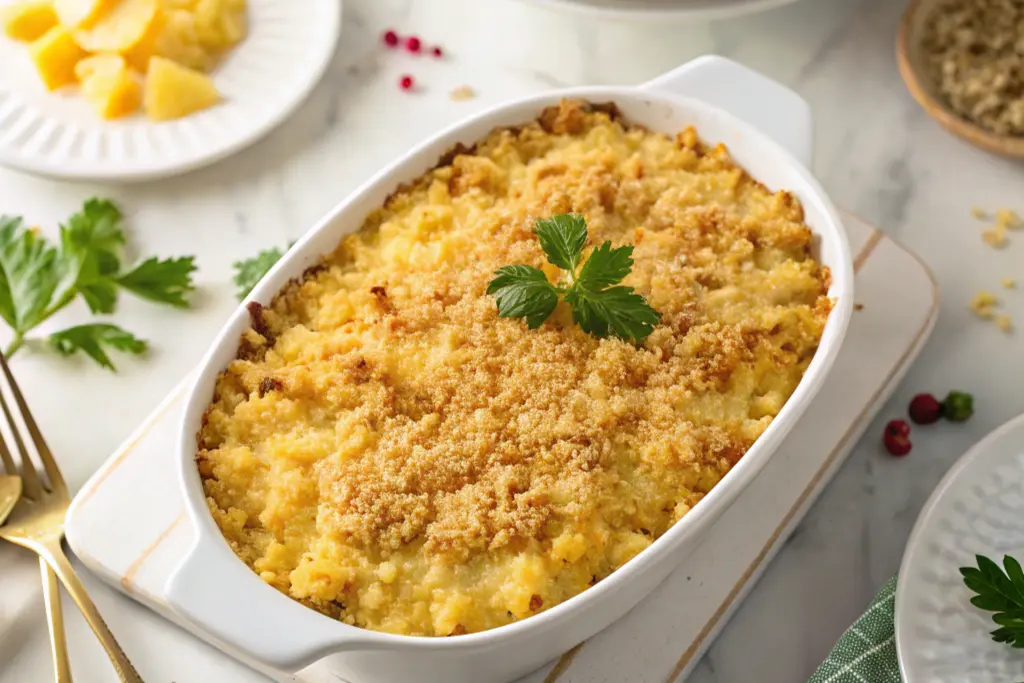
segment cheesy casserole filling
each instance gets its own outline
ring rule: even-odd
[[[567,100],[522,127],[497,130],[397,192],[329,257],[285,288],[267,308],[255,305],[236,360],[220,375],[198,439],[197,461],[213,516],[237,555],[267,583],[308,606],[355,626],[398,634],[444,636],[481,631],[529,617],[587,590],[650,545],[704,497],[761,435],[795,389],[815,352],[830,310],[828,270],[811,258],[811,236],[798,201],[787,192],[770,192],[733,163],[724,147],[704,147],[690,128],[673,138],[627,125],[613,111]],[[541,267],[553,282],[559,272],[547,262],[531,229],[535,219],[565,212],[584,214],[594,243],[635,244],[633,270],[626,280],[661,314],[661,322],[642,344],[588,335],[573,323],[565,303],[537,330],[520,319],[499,319],[494,299],[484,292],[498,266],[519,263]]]

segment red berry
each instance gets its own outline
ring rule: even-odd
[[[402,90],[409,91],[414,87],[414,80],[412,76],[408,75],[403,75],[400,79],[399,84]]]
[[[397,33],[392,30],[387,30],[383,35],[383,42],[389,47],[396,47],[399,42],[399,37]]]
[[[942,417],[942,405],[935,397],[930,394],[919,394],[914,396],[908,407],[908,412],[911,419],[914,423],[923,425],[935,423]]]
[[[431,49],[432,55],[437,58],[440,58],[444,57],[442,48],[440,46],[436,46]]]
[[[421,49],[422,45],[421,41],[418,37],[414,36],[410,36],[406,41],[405,46],[408,51],[414,53],[419,53]]]
[[[886,449],[891,455],[899,457],[907,455],[910,452],[912,445],[909,439],[910,429],[909,425],[903,420],[892,420],[886,425],[883,436],[883,443]]]

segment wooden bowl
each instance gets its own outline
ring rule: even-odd
[[[937,8],[942,0],[911,0],[903,16],[897,38],[897,58],[900,74],[911,94],[930,116],[937,120],[945,129],[979,147],[1002,155],[1024,159],[1024,137],[1001,135],[968,121],[948,107],[936,89],[927,68],[927,62],[922,45],[923,30],[927,19]]]

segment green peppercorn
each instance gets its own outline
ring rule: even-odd
[[[942,403],[942,415],[948,420],[956,422],[963,422],[969,419],[973,414],[973,396],[969,393],[958,391],[951,391]]]

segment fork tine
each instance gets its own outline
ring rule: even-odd
[[[21,460],[21,468],[20,472],[23,482],[23,494],[32,500],[39,500],[42,495],[43,487],[32,460],[19,433],[18,426],[14,420],[2,391],[0,391],[0,406],[15,440],[17,450]],[[9,449],[4,442],[3,450],[8,452],[8,457],[10,457]],[[0,443],[5,441],[0,433]]]
[[[10,370],[4,354],[0,351],[0,366],[7,380],[22,417],[42,462],[51,486],[55,491],[66,492],[66,485],[58,466],[35,420],[13,375]],[[20,438],[16,436],[21,447]],[[6,406],[3,407],[6,413]]]
[[[1,434],[0,437],[0,460],[3,464],[8,475],[19,476],[18,468],[15,464],[11,454],[4,441]]]

